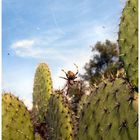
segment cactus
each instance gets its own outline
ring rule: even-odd
[[[50,99],[49,106],[47,113],[47,117],[46,118],[49,129],[49,139],[54,140],[74,140],[74,130],[75,132],[74,125],[74,119],[72,113],[69,108],[67,101],[64,96],[60,95],[62,94],[54,93]]]
[[[44,122],[45,114],[46,113],[49,99],[52,93],[52,84],[51,75],[47,64],[43,63],[41,63],[38,67],[36,71],[34,80],[33,97],[33,108],[34,120],[37,122],[42,123]]]
[[[80,115],[79,124],[79,129],[77,137],[77,140],[93,140],[91,139],[98,140],[137,140],[138,138],[138,122],[137,105],[136,96],[133,91],[129,84],[124,80],[120,78],[119,78],[112,82],[105,80],[96,87],[96,89],[90,96]]]
[[[138,0],[128,0],[122,14],[121,21],[119,29],[119,38],[118,40],[120,48],[120,54],[122,61],[123,59],[125,69],[130,82],[132,83],[133,87],[137,89],[138,87]]]
[[[6,93],[2,95],[2,139],[5,140],[34,140],[34,137],[33,126],[30,119],[30,115],[27,109],[23,103],[17,98],[11,94],[10,93]]]

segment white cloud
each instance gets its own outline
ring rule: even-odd
[[[65,58],[61,53],[61,52],[56,50],[53,48],[47,47],[52,43],[48,44],[47,45],[47,41],[45,45],[45,40],[42,40],[42,41],[38,39],[39,40],[35,39],[37,40],[30,40],[32,41],[27,40],[29,41],[21,40],[16,42],[11,45],[11,48],[17,56],[27,58],[25,57],[30,58],[30,57],[33,58],[43,58],[56,59],[65,60]],[[54,54],[54,58],[53,56]]]
[[[112,30],[112,26],[105,24],[98,23],[94,21],[90,23],[86,22],[77,26],[77,27],[72,28],[67,28],[63,31],[58,28],[54,28],[47,31],[45,31],[40,34],[32,39],[28,39],[19,40],[11,44],[11,48],[17,56],[22,57],[28,57],[40,59],[42,58],[52,60],[61,60],[66,61],[68,57],[72,55],[76,55],[79,51],[81,45],[81,48],[86,48],[87,46],[97,42],[98,41],[103,41],[106,39],[114,40],[116,39],[115,35]],[[67,33],[71,33],[69,32],[75,32],[72,36],[68,37],[67,38]],[[75,49],[77,46],[79,49]]]
[[[15,49],[20,48],[24,48],[31,47],[35,44],[35,40],[32,40],[27,39],[23,40],[20,40],[16,42],[11,45],[11,48]]]
[[[51,29],[47,31],[44,31],[42,34],[35,37],[33,38],[35,39],[28,39],[19,40],[15,42],[13,42],[10,46],[11,49],[15,55],[19,57],[30,58],[30,57],[32,58],[43,59],[41,58],[48,59],[53,59],[51,60],[57,59],[64,60],[66,59],[64,55],[63,54],[65,50],[54,48],[58,42],[59,45],[59,42],[57,40],[61,39],[64,34],[61,30],[56,28],[57,29]]]

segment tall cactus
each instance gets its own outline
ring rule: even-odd
[[[91,94],[88,101],[84,107],[82,112],[81,113],[79,121],[79,129],[77,137],[77,140],[93,140],[91,139],[98,140],[137,140],[138,138],[138,122],[137,105],[137,101],[134,95],[133,91],[128,83],[122,79],[117,79],[113,82],[107,81],[105,81],[99,84],[95,91]]]
[[[127,75],[129,79],[133,86],[134,87],[137,89],[138,87],[138,0],[128,0],[124,9],[122,14],[121,21],[119,29],[119,35],[118,42],[119,40],[120,51],[121,59],[123,60]]]
[[[73,119],[74,119],[72,113],[69,108],[66,100],[65,97],[60,94],[55,94],[57,93],[53,94],[51,98],[50,97],[49,108],[47,112],[47,121],[49,128],[49,139],[52,140],[74,140],[74,123],[75,123]]]
[[[46,114],[45,114],[47,110],[48,102],[52,93],[52,85],[51,74],[49,70],[48,65],[44,63],[40,63],[36,71],[34,80],[33,97],[33,111],[35,119],[38,122],[44,122],[44,118]]]
[[[34,137],[33,126],[30,119],[30,115],[27,109],[23,103],[17,98],[16,97],[9,93],[6,93],[2,95],[2,140],[34,140]]]

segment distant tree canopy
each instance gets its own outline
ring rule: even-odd
[[[84,80],[88,80],[91,83],[99,82],[101,79],[103,73],[106,76],[111,75],[109,74],[115,75],[117,73],[117,69],[120,67],[119,58],[118,46],[117,43],[112,43],[111,41],[107,40],[104,43],[98,42],[92,48],[93,55],[91,59],[85,65],[84,70],[85,68],[85,74],[81,76]]]

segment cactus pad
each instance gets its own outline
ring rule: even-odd
[[[52,93],[52,84],[51,75],[47,64],[43,63],[41,63],[38,67],[36,71],[34,80],[33,97],[33,109],[34,117],[37,122],[44,122],[45,112],[46,114],[48,103],[48,101]]]
[[[120,26],[119,33],[119,40],[118,38],[120,49],[120,54],[122,61],[123,59],[125,69],[130,82],[132,83],[133,87],[137,89],[138,87],[138,0],[128,0],[122,14]]]
[[[74,123],[72,118],[72,114],[69,108],[67,103],[63,100],[65,100],[63,96],[59,94],[53,94],[51,98],[50,97],[49,108],[47,112],[47,121],[49,128],[49,139],[54,140],[74,140]]]
[[[95,91],[91,94],[89,99],[82,112],[81,113],[79,121],[79,129],[77,137],[77,140],[93,140],[91,139],[98,140],[137,140],[138,138],[138,121],[137,106],[136,95],[134,95],[128,83],[122,79],[117,79],[113,82],[105,81],[99,84]]]
[[[19,99],[12,95],[8,93],[6,93],[2,95],[2,139],[5,140],[34,140],[33,126],[30,119],[30,115],[27,109],[23,103]]]

